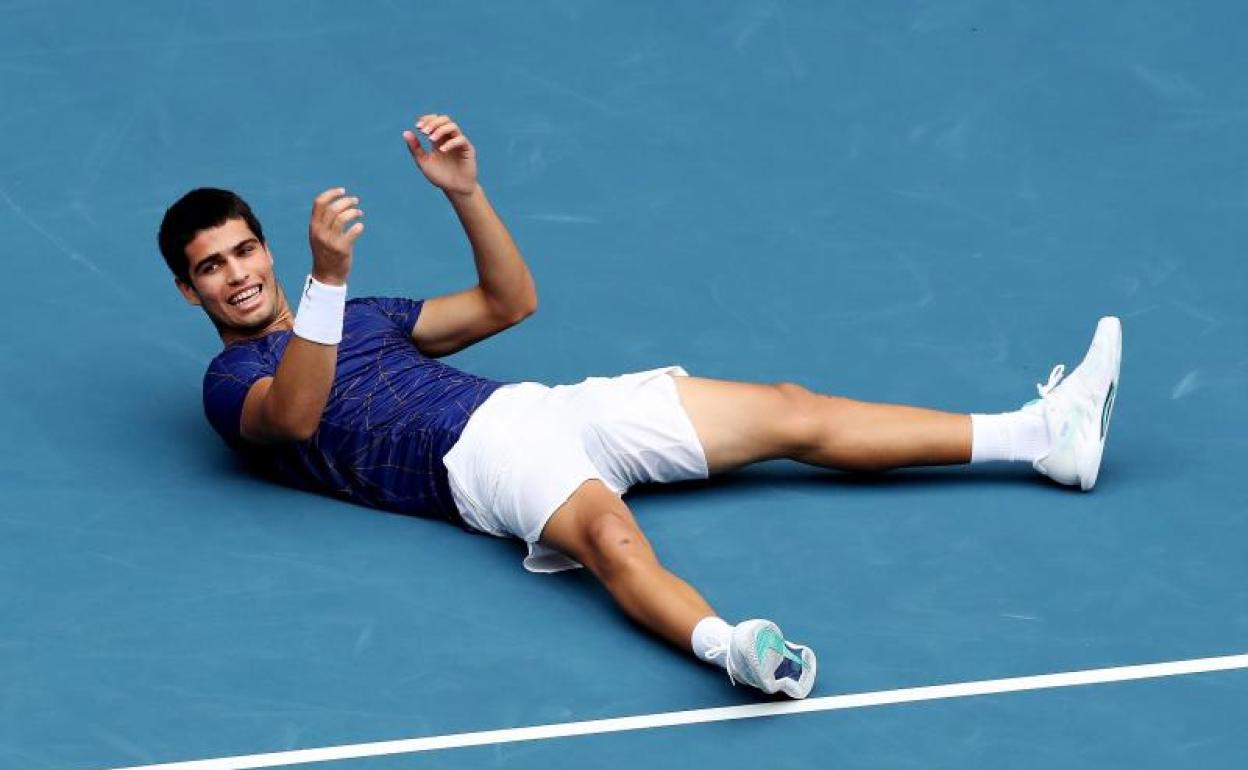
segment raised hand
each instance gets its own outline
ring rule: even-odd
[[[431,144],[430,151],[424,148],[416,132],[409,130],[403,132],[403,137],[411,154],[417,165],[431,183],[449,193],[470,194],[475,190],[477,181],[477,170],[475,149],[457,125],[446,115],[428,114],[416,120],[415,127]]]
[[[354,244],[364,229],[364,224],[356,220],[363,216],[358,197],[348,196],[345,188],[332,188],[323,192],[315,198],[309,227],[309,237],[313,258],[312,276],[318,281],[332,285],[344,285],[352,265]]]

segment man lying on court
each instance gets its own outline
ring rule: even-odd
[[[1057,482],[1091,490],[1097,477],[1119,372],[1122,333],[1117,318],[1102,318],[1083,363],[1066,377],[1058,365],[1034,401],[1009,414],[962,415],[820,395],[795,384],[754,384],[693,377],[677,366],[553,387],[531,382],[505,384],[460,371],[437,360],[518,323],[538,307],[534,282],[516,246],[479,185],[474,147],[446,115],[425,115],[403,137],[425,178],[445,192],[471,243],[480,283],[469,290],[429,299],[359,298],[345,301],[354,245],[364,231],[359,199],[338,187],[316,197],[310,223],[312,267],[294,314],[277,280],[261,226],[245,202],[227,190],[193,189],[169,208],[160,227],[159,246],[185,300],[204,309],[226,346],[206,371],[203,393],[206,416],[228,445],[258,461],[283,482],[391,511],[443,518],[473,531],[520,538],[531,545],[525,567],[545,572],[584,564],[631,618],[667,641],[727,670],[733,681],[800,699],[810,692],[817,670],[813,650],[786,640],[775,623],[762,619],[726,624],[693,587],[663,567],[621,497],[636,483],[697,479],[778,457],[830,468],[861,470],[990,461],[1026,461]]]

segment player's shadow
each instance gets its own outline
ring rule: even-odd
[[[665,484],[647,484],[634,487],[629,496],[657,498],[694,492],[715,493],[734,493],[782,488],[806,491],[831,490],[868,493],[885,491],[956,488],[965,485],[1015,487],[1024,486],[1061,491],[1062,487],[1037,474],[1029,466],[1007,465],[909,468],[880,472],[852,472],[821,469],[786,461],[777,461],[752,466],[706,479]]]

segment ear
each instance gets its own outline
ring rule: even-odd
[[[189,304],[197,306],[201,306],[202,302],[197,292],[194,287],[184,282],[180,279],[175,277],[174,282],[176,287]]]

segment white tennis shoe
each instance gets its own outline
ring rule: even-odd
[[[1079,485],[1083,491],[1091,490],[1096,483],[1119,381],[1122,341],[1121,321],[1115,317],[1103,317],[1099,322],[1090,347],[1081,364],[1063,379],[1064,365],[1054,367],[1046,384],[1037,385],[1040,397],[1024,406],[1022,410],[1041,415],[1046,420],[1050,442],[1049,452],[1032,463],[1037,471],[1064,485]]]
[[[756,619],[741,622],[735,626],[727,649],[722,651],[727,657],[727,672],[732,681],[751,685],[770,695],[781,691],[790,698],[799,699],[806,698],[813,686],[816,675],[816,656],[811,648],[786,641],[776,624],[766,620]]]

